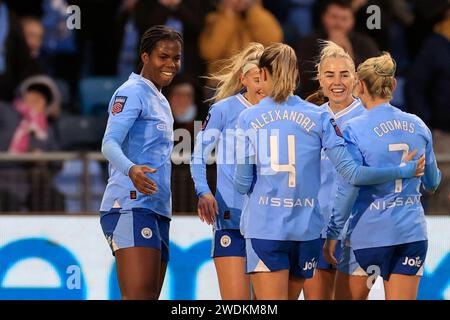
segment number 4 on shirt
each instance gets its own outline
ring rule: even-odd
[[[279,164],[279,154],[278,137],[274,135],[270,135],[270,150],[271,168],[276,172],[289,172],[288,181],[288,187],[292,188],[296,188],[296,173],[295,160],[296,156],[295,151],[295,135],[288,135],[288,164],[283,165]]]

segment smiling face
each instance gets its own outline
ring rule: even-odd
[[[262,89],[262,84],[260,80],[260,69],[256,67],[251,69],[246,73],[247,74],[241,76],[241,82],[244,87],[246,87],[249,97],[250,97],[255,100],[256,104],[258,102],[265,97],[265,95]]]
[[[172,40],[159,40],[156,44],[151,53],[142,53],[141,57],[144,67],[143,65],[142,75],[154,83],[157,88],[159,89],[170,84],[176,74],[180,70],[181,64],[181,45],[178,41]]]
[[[342,104],[349,105],[353,100],[352,94],[355,86],[355,73],[349,60],[345,58],[328,58],[322,62],[320,68],[319,81],[324,95],[334,104]]]

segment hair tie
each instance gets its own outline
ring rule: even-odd
[[[258,67],[257,61],[250,61],[248,62],[244,65],[242,69],[242,73],[245,75],[248,71],[256,67]]]
[[[374,65],[373,64],[374,72],[379,76],[386,76],[384,77],[390,76],[394,76],[395,74],[396,68],[396,64],[395,60],[392,60],[394,65],[393,69],[392,70],[387,72],[383,71],[382,67],[379,65],[378,64]]]

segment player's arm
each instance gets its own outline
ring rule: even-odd
[[[354,185],[371,185],[383,183],[398,179],[409,178],[423,174],[424,157],[414,161],[410,161],[415,154],[415,151],[408,155],[405,162],[401,165],[396,167],[385,167],[381,168],[364,166],[356,163],[348,149],[345,140],[350,144],[354,144],[356,149],[356,143],[350,127],[345,127],[342,135],[333,120],[324,121],[324,127],[322,144],[325,151],[330,160],[333,164],[340,175],[348,182]]]
[[[440,184],[442,176],[437,164],[436,158],[434,153],[433,146],[432,136],[431,132],[422,121],[420,121],[422,125],[425,129],[428,137],[427,142],[425,153],[426,153],[426,159],[424,175],[422,176],[421,180],[425,189],[430,192],[435,192]]]
[[[126,176],[129,176],[134,185],[139,192],[149,195],[157,192],[157,186],[151,179],[147,177],[146,173],[154,173],[156,170],[143,165],[139,165],[132,162],[124,153],[121,146],[129,131],[142,110],[142,104],[137,93],[131,92],[128,94],[117,93],[112,99],[110,104],[108,121],[103,140],[101,150],[106,159],[116,168]]]
[[[237,191],[241,194],[247,194],[251,190],[255,176],[255,154],[248,132],[244,131],[247,127],[244,121],[240,115],[238,123],[237,138],[236,150],[237,156],[237,163],[234,175],[234,186]]]
[[[191,159],[190,168],[192,178],[194,182],[196,193],[199,199],[198,206],[198,215],[203,222],[205,221],[209,224],[214,223],[215,217],[218,212],[218,207],[217,202],[208,185],[206,173],[206,164],[216,146],[217,146],[223,126],[223,114],[217,109],[219,108],[212,107],[203,125],[202,131],[199,132],[197,136],[193,154]]]
[[[337,176],[337,189],[335,194],[331,211],[331,215],[327,225],[326,238],[327,238],[323,250],[324,256],[327,261],[332,264],[337,264],[337,260],[335,257],[335,250],[338,240],[342,233],[342,231],[350,215],[359,192],[359,187],[356,186],[349,183],[341,176]],[[363,157],[357,147],[352,144],[348,144],[348,150],[354,160],[358,165],[362,165],[363,161]]]
[[[359,187],[350,184],[341,177],[339,176],[337,189],[332,207],[330,219],[328,223],[326,234],[326,241],[323,250],[324,256],[328,263],[336,265],[338,260],[335,257],[335,251],[338,240],[342,233],[344,227],[351,213],[354,204],[357,198],[359,191]]]
[[[371,185],[385,183],[393,180],[410,178],[421,175],[423,171],[423,165],[425,160],[422,158],[419,160],[404,162],[404,165],[395,167],[369,167],[356,164],[346,146],[337,146],[331,149],[324,149],[339,174],[343,176],[348,182],[354,185]],[[411,158],[414,154],[410,154]]]
[[[121,146],[130,129],[139,115],[142,107],[140,99],[134,94],[117,93],[112,99],[110,104],[108,122],[102,142],[102,146],[101,151],[108,161],[116,168],[125,175],[128,176],[131,167],[135,165],[124,153]]]

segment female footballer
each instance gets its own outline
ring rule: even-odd
[[[344,271],[340,268],[337,277],[336,299],[366,299],[370,290],[368,275],[374,279],[381,274],[384,281],[385,296],[387,300],[397,299],[408,300],[416,299],[427,251],[427,236],[425,216],[420,200],[421,194],[419,189],[422,183],[426,190],[435,191],[440,183],[441,175],[434,156],[431,132],[422,120],[416,116],[400,110],[389,104],[396,86],[395,73],[395,62],[387,52],[378,57],[368,59],[358,67],[357,75],[359,80],[357,89],[358,95],[367,110],[361,115],[346,122],[343,133],[356,160],[369,166],[392,165],[401,163],[410,150],[416,149],[420,155],[425,155],[426,162],[424,175],[420,178],[401,179],[371,186],[358,187],[340,183],[327,232],[327,240],[324,249],[324,254],[330,263],[336,263],[335,248],[337,240],[348,218],[348,226],[342,255],[346,256],[347,265]]]
[[[311,104],[293,95],[298,79],[297,59],[294,50],[288,45],[277,43],[266,48],[259,61],[263,91],[267,96],[256,105],[241,112],[238,121],[237,151],[244,151],[238,154],[234,184],[239,193],[250,196],[243,206],[241,221],[241,230],[246,240],[247,263],[246,270],[250,275],[257,299],[297,299],[303,287],[304,280],[312,277],[320,254],[322,242],[320,236],[324,223],[319,208],[317,199],[320,186],[320,156],[323,148],[339,173],[349,182],[359,185],[379,183],[401,178],[414,176],[417,167],[422,166],[418,161],[408,162],[404,167],[396,165],[388,168],[373,168],[360,166],[353,160],[335,123],[328,111]]]
[[[158,299],[164,279],[168,260],[169,238],[169,225],[171,217],[171,154],[173,146],[173,119],[168,102],[161,92],[162,87],[169,85],[173,78],[180,68],[180,60],[183,41],[179,33],[164,26],[154,26],[145,32],[140,42],[140,55],[143,66],[139,74],[132,73],[127,81],[116,90],[110,102],[108,122],[102,144],[102,152],[109,162],[109,178],[101,206],[101,226],[115,256],[120,289],[123,299]]]
[[[233,178],[236,160],[235,155],[235,132],[238,116],[244,110],[259,102],[264,96],[260,87],[258,61],[264,49],[260,43],[250,43],[247,47],[230,59],[222,71],[211,78],[219,83],[216,93],[213,98],[214,103],[210,110],[202,131],[198,135],[195,149],[191,164],[191,171],[198,197],[198,214],[201,220],[214,225],[213,247],[212,254],[218,277],[221,297],[227,300],[251,299],[251,289],[249,276],[245,274],[245,241],[239,230],[239,224],[244,197],[235,190],[233,184]],[[217,182],[215,196],[211,192],[206,179],[206,163],[214,147],[216,151]]]
[[[320,59],[317,65],[317,75],[320,85],[321,94],[328,99],[328,102],[320,106],[329,112],[331,117],[335,120],[339,128],[348,120],[359,115],[365,110],[359,99],[353,98],[353,93],[356,83],[356,72],[354,62],[348,53],[342,48],[333,42],[324,40],[321,52]],[[326,261],[322,253],[320,254],[315,273],[312,279],[305,280],[304,289],[304,295],[306,300],[330,300],[334,299],[336,267]],[[321,185],[318,198],[321,213],[326,224],[331,214],[332,201],[337,187],[336,177],[337,173],[324,151],[322,151],[321,160]],[[326,225],[322,232],[322,247],[326,238]],[[336,252],[337,259],[339,260],[339,252]],[[337,249],[341,247],[338,244]]]

